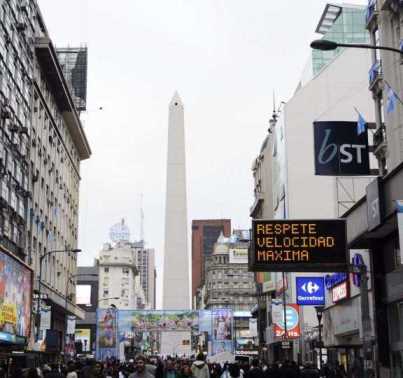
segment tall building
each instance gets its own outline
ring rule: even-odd
[[[143,289],[146,301],[146,309],[156,309],[156,280],[155,257],[155,253],[154,249],[145,249],[143,245],[143,247],[136,250],[136,264],[139,271],[141,287]]]
[[[367,73],[361,67],[369,65],[370,55],[366,50],[347,49],[338,51],[331,61],[326,61],[317,73],[302,78],[294,95],[274,113],[266,141],[272,146],[263,148],[264,159],[261,152],[254,163],[255,201],[250,215],[257,217],[269,215],[276,219],[312,219],[335,218],[340,216],[364,195],[367,184],[371,181],[371,177],[351,178],[343,177],[315,176],[314,165],[312,128],[314,121],[335,121],[339,120],[357,122],[356,107],[369,123],[375,118],[371,99],[368,89]],[[325,339],[325,345],[331,345],[337,351],[329,353],[329,361],[341,358],[342,347],[347,348],[360,342],[360,302],[358,297],[350,297],[337,304],[328,301],[324,316],[324,327],[330,330],[325,336],[336,335],[335,339]],[[283,280],[282,273],[273,273],[263,278],[262,291],[281,293],[285,291],[287,303],[296,303],[295,277],[306,274],[288,273]],[[332,8],[328,4],[318,27],[326,34],[334,31],[340,19],[344,24],[346,19],[355,19],[350,17],[351,9],[359,9],[354,6],[342,5],[335,15],[328,14]],[[270,320],[264,334],[264,343],[268,344],[269,358],[276,360],[284,357],[284,352],[281,347],[281,339],[273,336],[273,325]],[[316,314],[312,307],[305,306],[301,309],[304,329],[309,330],[317,326]],[[303,360],[309,360],[308,347],[299,348],[306,343],[295,340],[292,346],[294,357],[301,352]],[[262,185],[271,186],[268,190],[259,187],[259,171],[262,165],[268,167],[262,169],[270,172],[271,180],[260,180]],[[347,325],[341,323],[347,319],[356,319]],[[271,202],[271,208],[263,209],[263,204]],[[356,23],[361,26],[361,33],[366,34],[361,22]],[[271,312],[271,302],[269,298],[267,311]],[[271,156],[266,160],[266,152],[271,150]],[[357,13],[364,17],[362,7]],[[309,64],[315,61],[314,53]],[[353,363],[353,359],[349,359],[349,367]],[[352,29],[344,28],[344,32]],[[277,299],[282,301],[282,295]],[[342,16],[347,12],[348,17]],[[356,41],[352,35],[350,39]]]
[[[57,59],[57,55],[36,1],[0,2],[0,70],[2,74],[0,80],[0,191],[1,195],[0,228],[0,242],[1,256],[7,260],[2,265],[6,273],[12,260],[21,270],[21,276],[25,271],[24,262],[34,270],[32,281],[36,292],[42,281],[43,304],[49,307],[52,314],[48,329],[54,340],[53,347],[60,351],[66,328],[67,315],[83,316],[83,311],[75,305],[75,287],[71,283],[71,277],[76,271],[76,256],[71,253],[48,253],[55,250],[67,250],[77,248],[80,162],[90,157],[91,151],[70,92]],[[25,316],[21,316],[24,307],[18,299],[14,304],[20,314],[17,319],[23,321],[24,327],[16,327],[24,334],[11,339],[23,344],[28,341],[20,336],[28,336],[26,329],[33,325],[29,348],[33,348],[36,332],[30,310]],[[43,275],[39,277],[39,264],[41,256],[48,256],[42,259]],[[31,298],[25,298],[23,302],[31,305]],[[24,288],[23,293],[31,293],[30,288]],[[31,306],[36,310],[35,302]]]
[[[165,239],[163,289],[163,307],[165,310],[174,309],[186,309],[190,308],[189,263],[187,231],[187,207],[186,184],[185,140],[184,119],[184,109],[183,104],[177,92],[176,92],[171,101],[169,107],[168,142],[167,175],[166,200],[165,221]]]
[[[204,281],[205,261],[206,257],[211,255],[213,251],[214,245],[221,233],[226,237],[229,237],[231,232],[231,219],[212,219],[208,220],[193,220],[192,225],[192,298],[195,297],[197,289],[201,286]]]

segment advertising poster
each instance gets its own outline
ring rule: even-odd
[[[185,311],[155,311],[123,310],[119,312],[119,329],[120,333],[130,331],[189,331],[189,329],[198,329],[198,319],[197,312],[184,310]]]
[[[16,336],[29,337],[30,331],[32,304],[31,305],[32,283],[32,272],[25,266],[3,252],[0,252],[0,335],[2,340],[15,341],[15,337],[7,337],[7,334]]]
[[[67,328],[66,333],[69,335],[73,335],[75,334],[76,318],[75,316],[71,316],[69,315],[67,319]]]
[[[233,316],[232,310],[228,309],[220,309],[216,310],[212,310],[213,330],[213,341],[221,341],[232,340]]]
[[[299,306],[296,304],[286,304],[286,318],[287,338],[297,338],[301,336],[299,318]],[[272,313],[274,326],[273,329],[275,337],[284,337],[285,332],[284,309],[282,304],[272,305]]]
[[[89,352],[91,348],[91,330],[89,329],[76,329],[75,332],[75,342],[81,342],[82,344],[82,351],[85,352]]]
[[[116,342],[117,331],[116,310],[111,308],[106,309],[99,309],[97,312],[97,359],[102,360],[113,357],[117,357],[117,340]]]
[[[213,341],[212,346],[212,354],[215,355],[220,353],[227,352],[233,353],[234,349],[233,341]]]
[[[252,337],[256,337],[258,336],[257,325],[257,319],[255,318],[250,318],[249,321],[249,336]]]
[[[81,305],[91,306],[91,289],[92,289],[91,285],[77,285],[76,288],[76,304]]]
[[[41,305],[41,312],[40,325],[40,329],[43,330],[51,329],[51,306],[43,305]]]

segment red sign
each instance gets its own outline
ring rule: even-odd
[[[346,281],[332,288],[332,297],[333,303],[336,303],[340,301],[349,297],[349,281]]]
[[[300,324],[299,313],[299,306],[296,304],[286,304],[286,324],[287,332],[285,336],[284,315],[283,305],[273,305],[272,309],[273,321],[274,324],[273,331],[275,337],[291,338],[297,338],[301,336]]]

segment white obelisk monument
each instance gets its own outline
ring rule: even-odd
[[[184,122],[184,109],[183,104],[177,92],[175,92],[169,106],[168,141],[167,176],[165,220],[164,272],[163,277],[163,310],[173,310],[190,309],[189,263],[187,231],[187,206],[186,183],[185,139]]]

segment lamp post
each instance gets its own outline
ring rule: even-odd
[[[322,367],[323,360],[322,359],[322,326],[321,324],[323,315],[324,307],[325,306],[315,306],[316,313],[318,322],[319,330],[319,369],[323,368]]]
[[[40,256],[39,265],[39,275],[38,288],[37,309],[37,318],[36,341],[37,343],[39,339],[40,327],[41,316],[40,305],[41,298],[42,278],[42,270],[43,260],[47,257],[52,254],[59,253],[77,253],[81,252],[81,249],[66,249],[62,250],[51,250]]]
[[[367,44],[357,44],[341,43],[324,39],[319,39],[311,42],[310,47],[317,50],[328,51],[337,49],[338,47],[355,48],[363,49],[382,50],[394,52],[403,55],[403,51],[396,48],[386,46],[382,46]]]

